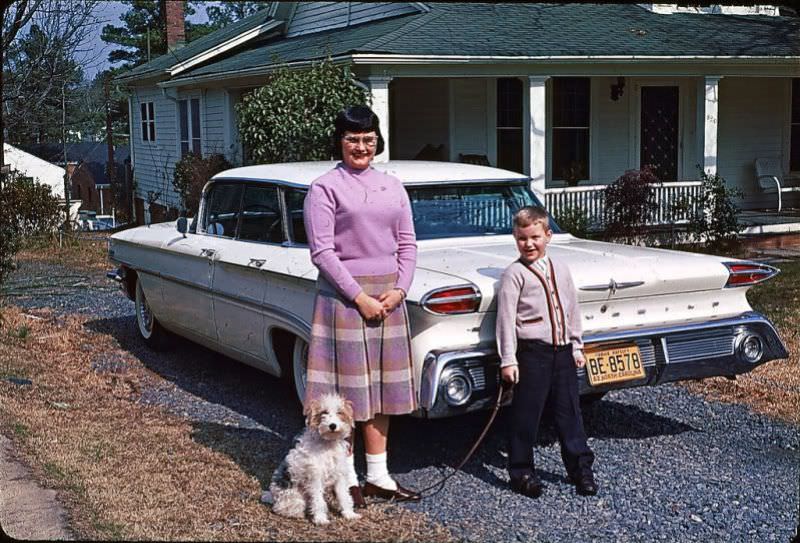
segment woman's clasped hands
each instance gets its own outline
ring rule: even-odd
[[[402,291],[397,288],[393,288],[384,292],[377,298],[368,295],[362,291],[356,297],[354,301],[360,313],[365,320],[379,321],[385,319],[403,300],[403,296]]]

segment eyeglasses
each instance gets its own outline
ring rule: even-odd
[[[365,136],[361,137],[353,136],[344,136],[343,139],[347,144],[353,145],[357,145],[361,143],[368,147],[373,147],[377,145],[378,140],[378,136]]]

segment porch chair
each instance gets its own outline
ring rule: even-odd
[[[766,158],[760,158],[755,160],[755,166],[758,185],[764,192],[768,193],[777,192],[778,204],[777,212],[780,213],[782,206],[782,193],[800,191],[800,186],[792,186],[790,187],[782,186],[783,176],[781,165],[781,159],[778,157],[770,157]]]

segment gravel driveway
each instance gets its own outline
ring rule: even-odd
[[[749,412],[745,407],[709,402],[675,385],[611,393],[584,416],[590,444],[597,456],[595,471],[601,492],[595,497],[578,497],[566,480],[553,430],[547,427],[536,454],[538,468],[546,485],[545,496],[535,501],[509,492],[504,467],[503,413],[476,456],[437,494],[407,508],[425,512],[449,528],[456,538],[466,541],[789,541],[797,530],[800,474],[800,439],[797,428]],[[288,441],[303,423],[287,390],[274,378],[181,339],[174,350],[163,354],[149,351],[134,333],[133,305],[100,273],[77,272],[56,266],[23,262],[6,287],[7,302],[25,307],[51,306],[60,312],[78,312],[90,315],[89,328],[111,334],[162,379],[156,388],[142,390],[141,402],[161,405],[194,423],[200,441],[204,427],[227,425],[231,439],[247,442],[269,435]],[[432,484],[462,457],[488,416],[483,413],[456,418],[430,421],[399,417],[393,423],[389,466],[403,484],[419,488]],[[95,361],[96,367],[112,371],[122,362],[109,356]],[[364,472],[363,458],[359,453],[360,471]]]

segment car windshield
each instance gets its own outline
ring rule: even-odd
[[[412,207],[417,239],[432,239],[436,238],[512,234],[512,216],[521,207],[541,204],[529,187],[527,181],[521,182],[495,182],[484,184],[413,186],[407,187]],[[551,218],[550,225],[554,233],[562,232]]]

